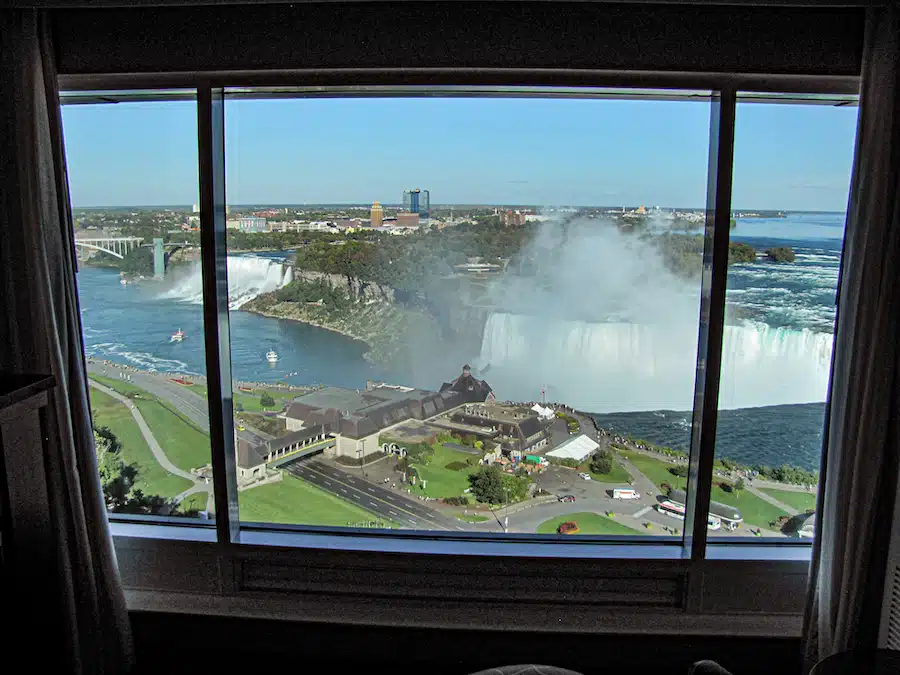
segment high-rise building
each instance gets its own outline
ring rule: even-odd
[[[372,206],[370,212],[371,227],[381,227],[384,219],[384,211],[382,205],[377,201],[375,201]]]
[[[403,205],[405,213],[417,213],[423,218],[430,218],[430,192],[427,190],[421,190],[419,188],[404,191],[403,198]]]

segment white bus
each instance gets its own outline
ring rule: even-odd
[[[661,513],[681,520],[685,520],[686,509],[685,505],[671,500],[666,500],[657,504],[656,509]],[[708,530],[717,530],[721,528],[721,519],[711,514],[708,519]]]

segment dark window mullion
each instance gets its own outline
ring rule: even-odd
[[[200,192],[201,250],[207,381],[217,537],[220,544],[227,545],[237,541],[239,534],[238,497],[235,462],[227,271],[224,121],[224,91],[205,83],[198,87],[198,141]]]
[[[698,348],[685,526],[685,556],[693,560],[701,560],[705,557],[707,541],[707,523],[710,503],[715,445],[720,373],[724,328],[732,184],[736,90],[728,87],[714,94],[711,107],[708,181]]]

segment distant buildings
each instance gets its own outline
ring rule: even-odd
[[[420,223],[419,222],[420,214],[413,212],[407,212],[403,213],[398,213],[395,220],[395,226],[400,227],[418,227]]]
[[[377,201],[375,201],[372,206],[370,212],[370,222],[372,227],[380,227],[383,225],[384,217],[384,210],[381,204]]]
[[[273,222],[268,224],[271,232],[299,232],[304,231],[327,232],[334,232],[338,231],[336,226],[327,221],[315,221],[309,222],[296,220],[292,221]]]
[[[527,220],[527,214],[520,211],[508,210],[500,213],[500,221],[502,225],[506,227],[515,226],[521,226],[525,224]]]
[[[404,191],[403,196],[403,205],[405,213],[416,213],[421,217],[426,219],[430,218],[430,194],[429,190],[421,190],[417,188]]]
[[[242,217],[238,219],[238,228],[241,232],[254,233],[267,232],[267,219],[259,217]]]

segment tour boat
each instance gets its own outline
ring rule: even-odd
[[[173,333],[170,338],[170,342],[182,342],[185,337],[185,333],[180,329]]]
[[[269,350],[266,355],[266,360],[271,363],[274,363],[278,361],[278,357],[277,353],[273,350]]]

